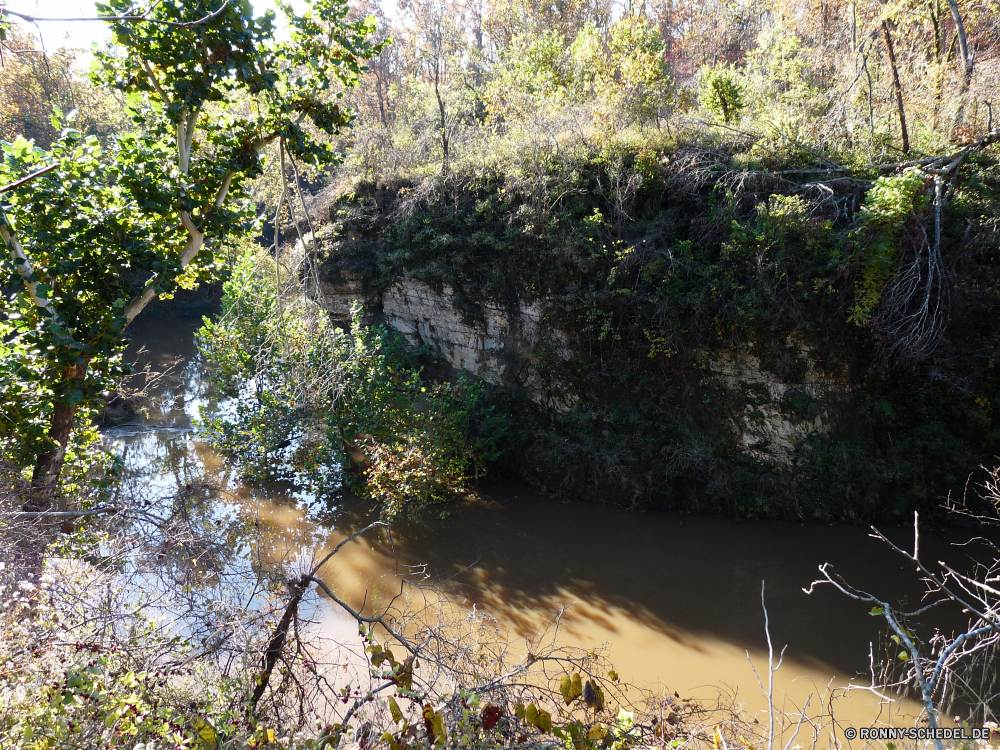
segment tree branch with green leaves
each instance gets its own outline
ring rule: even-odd
[[[153,299],[217,276],[220,265],[218,253],[230,236],[253,228],[256,216],[244,186],[261,171],[260,151],[278,138],[298,161],[318,168],[336,164],[344,158],[331,141],[352,123],[353,113],[341,103],[342,91],[358,84],[364,59],[380,52],[381,45],[368,42],[375,28],[371,19],[349,22],[347,0],[316,0],[303,15],[280,3],[291,33],[287,42],[276,39],[274,12],[254,18],[249,1],[161,0],[141,9],[129,0],[109,0],[96,6],[112,27],[113,49],[96,52],[91,74],[94,84],[119,91],[135,130],[119,136],[109,148],[68,128],[48,152],[22,139],[5,146],[0,181],[9,185],[45,167],[50,170],[5,193],[3,284],[17,291],[6,300],[0,326],[0,382],[8,393],[25,395],[23,402],[4,404],[0,428],[4,451],[23,466],[34,466],[35,484],[50,491],[56,486],[79,416],[95,406],[111,375],[122,368],[123,330]]]

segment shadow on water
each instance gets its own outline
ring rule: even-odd
[[[818,565],[829,561],[843,577],[890,600],[918,601],[923,593],[916,577],[898,556],[859,527],[703,518],[660,512],[641,513],[592,504],[559,502],[522,487],[495,483],[482,485],[477,500],[429,509],[423,520],[401,524],[393,531],[396,551],[402,564],[426,563],[431,576],[496,616],[501,623],[521,636],[529,636],[564,606],[572,605],[561,624],[569,641],[589,648],[607,642],[620,672],[641,683],[663,683],[682,690],[724,682],[750,692],[758,690],[744,650],[759,664],[766,648],[759,587],[764,579],[773,640],[778,647],[788,643],[788,679],[842,682],[869,671],[869,643],[880,640],[882,621],[828,587],[808,596],[801,590],[813,580]],[[121,446],[136,478],[165,490],[189,487],[208,478],[227,489],[224,504],[239,517],[267,517],[276,527],[273,557],[285,560],[335,543],[359,526],[368,510],[353,502],[332,511],[318,511],[288,488],[243,486],[228,465],[191,431],[191,420],[208,398],[193,336],[201,317],[153,316],[135,322],[131,357],[144,345],[149,349],[139,360],[159,369],[179,356],[186,361],[158,386],[153,409],[135,424],[110,430],[107,437]],[[388,549],[371,539],[339,557],[328,582],[355,596],[392,578],[396,567]],[[956,551],[941,534],[925,532],[920,545],[929,558],[964,562],[970,553]],[[884,528],[901,545],[912,545],[912,528]],[[954,616],[932,622],[945,629],[960,626],[963,621]]]
[[[920,601],[923,590],[911,568],[902,564],[899,556],[860,527],[704,518],[661,512],[639,513],[600,505],[560,503],[520,487],[488,485],[480,489],[489,502],[468,505],[444,518],[403,528],[398,548],[408,560],[425,562],[437,579],[449,580],[474,601],[480,602],[527,634],[536,624],[530,614],[543,602],[579,601],[600,614],[611,637],[616,633],[616,619],[623,616],[696,650],[702,638],[720,639],[744,649],[766,650],[760,583],[764,580],[773,642],[788,645],[790,657],[850,675],[867,672],[870,642],[879,640],[883,620],[868,616],[868,608],[827,587],[805,594],[821,563],[828,562],[849,581],[889,600]],[[928,559],[967,560],[968,551],[957,553],[940,534],[923,532],[921,544]],[[912,545],[912,529],[893,527],[882,529],[900,545]],[[958,628],[964,621],[954,615],[933,624]]]

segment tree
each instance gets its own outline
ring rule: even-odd
[[[664,58],[664,46],[662,37],[654,25],[645,19],[633,16],[626,16],[613,25],[609,31],[608,40],[612,74],[606,85],[611,91],[617,108],[630,118],[641,122],[654,121],[658,118],[661,107],[667,102],[671,84],[671,77]]]
[[[138,132],[105,150],[70,129],[49,152],[21,140],[5,147],[1,180],[9,184],[43,167],[48,171],[5,192],[9,203],[0,229],[7,251],[2,263],[4,287],[16,289],[6,302],[0,332],[4,344],[0,378],[5,392],[25,395],[25,400],[5,399],[2,408],[6,448],[24,462],[33,457],[35,485],[50,493],[55,487],[80,417],[86,414],[119,366],[125,327],[154,299],[214,275],[219,251],[229,234],[247,229],[254,217],[244,190],[247,179],[261,172],[259,151],[277,140],[290,155],[312,165],[330,165],[343,157],[327,139],[350,125],[353,116],[332,90],[335,83],[354,87],[362,71],[362,60],[381,50],[367,40],[373,31],[372,20],[347,23],[347,0],[318,0],[301,16],[282,6],[292,32],[289,42],[275,41],[273,12],[254,19],[248,0],[218,4],[213,0],[164,0],[138,12],[129,0],[110,0],[97,8],[111,20],[115,49],[97,54],[93,82],[122,92]]]
[[[743,90],[738,80],[738,73],[731,65],[720,65],[703,68],[701,78],[701,86],[699,94],[703,104],[718,120],[726,124],[738,121],[745,106],[743,95]]]
[[[15,26],[10,29],[4,42],[0,63],[0,141],[12,141],[20,135],[47,149],[59,135],[51,120],[54,105],[66,112],[77,111],[75,125],[84,132],[106,138],[126,124],[120,116],[120,107],[109,92],[100,90],[75,75],[76,52],[61,48],[51,55],[40,50],[36,39]]]
[[[416,53],[419,64],[427,80],[431,83],[437,107],[437,127],[442,153],[442,174],[447,174],[449,166],[452,118],[449,114],[448,91],[454,65],[453,58],[457,56],[461,38],[461,9],[456,5],[438,0],[409,0],[401,7],[412,18],[416,47]]]

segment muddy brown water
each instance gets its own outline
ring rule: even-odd
[[[761,596],[763,580],[774,649],[787,646],[784,663],[776,678],[777,692],[793,703],[826,686],[868,685],[870,645],[882,637],[883,621],[868,614],[868,608],[824,586],[809,596],[803,593],[824,561],[854,584],[892,600],[919,601],[922,590],[913,571],[864,527],[696,517],[664,512],[638,512],[582,502],[565,503],[519,485],[485,482],[472,500],[430,510],[423,519],[394,528],[396,560],[385,546],[360,539],[345,550],[326,574],[327,583],[358,602],[370,591],[393,586],[399,563],[422,564],[443,589],[493,614],[514,639],[530,636],[562,610],[561,642],[586,648],[605,647],[619,674],[634,683],[709,698],[719,690],[737,693],[752,711],[765,705],[751,664],[766,672],[767,652]],[[273,556],[284,560],[297,544],[325,547],[341,541],[357,524],[357,514],[318,505],[293,489],[247,487],[192,429],[192,420],[210,403],[193,335],[199,318],[152,314],[135,322],[129,355],[135,358],[140,345],[148,350],[137,358],[159,369],[181,358],[173,373],[156,386],[150,412],[104,434],[124,454],[131,473],[163,491],[208,476],[230,488],[223,502],[236,512],[266,517],[288,532],[277,536]],[[839,717],[865,725],[886,709],[872,693],[857,689],[843,698]],[[928,557],[961,561],[969,552],[956,553],[942,533],[925,532],[920,542]],[[354,627],[330,606],[321,612],[327,630],[334,635],[349,633]],[[882,530],[903,545],[911,545],[912,529],[888,526]],[[950,628],[962,623],[948,619],[928,622]],[[904,700],[895,707],[911,713],[915,705]]]

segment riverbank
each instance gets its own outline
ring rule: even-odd
[[[867,684],[871,643],[878,654],[883,630],[866,608],[825,588],[808,597],[801,591],[815,578],[817,565],[829,561],[846,579],[890,597],[919,600],[922,590],[910,568],[860,526],[774,521],[742,521],[657,511],[635,512],[596,503],[565,502],[520,485],[494,481],[478,485],[474,496],[453,506],[434,506],[420,519],[395,526],[393,547],[358,541],[345,549],[327,582],[347,602],[384,601],[397,584],[398,572],[425,567],[435,586],[489,613],[514,640],[531,636],[562,611],[560,643],[591,649],[605,645],[618,673],[633,683],[707,698],[720,690],[736,690],[748,706],[761,706],[753,668],[766,664],[766,642],[759,586],[766,581],[766,599],[774,644],[789,647],[777,685],[790,701],[800,701],[817,686]],[[153,316],[135,325],[130,353],[146,348],[143,361],[163,364],[183,356],[185,363],[159,386],[157,406],[143,421],[143,429],[117,428],[105,432],[107,442],[126,458],[127,483],[173,501],[185,487],[216,487],[215,500],[198,499],[198,513],[249,529],[264,523],[275,528],[265,557],[272,564],[306,555],[319,556],[361,525],[371,509],[353,500],[332,508],[291,486],[247,484],[191,430],[192,420],[210,403],[193,337],[199,318]],[[858,689],[843,706],[843,715],[863,724],[878,713],[878,699]],[[325,634],[349,639],[354,626],[326,602],[318,612]],[[951,558],[946,546],[963,532],[954,529],[945,536],[930,532],[922,542],[928,555]],[[906,543],[910,528],[887,525],[888,535]],[[947,629],[962,625],[959,618],[924,622]]]

